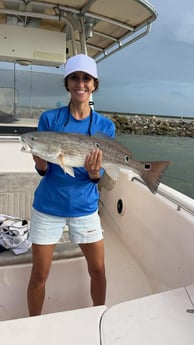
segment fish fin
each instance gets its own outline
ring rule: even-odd
[[[120,170],[119,168],[111,164],[111,165],[106,164],[105,166],[104,164],[104,169],[106,173],[109,177],[111,179],[116,182],[117,180],[118,174]]]
[[[105,170],[104,173],[100,180],[98,184],[98,188],[100,192],[102,188],[103,188],[109,191],[113,189],[116,183],[116,180],[113,180],[106,172]]]
[[[111,139],[109,138],[114,139],[111,137],[102,132],[96,132],[93,136],[92,134],[93,137],[106,140],[106,139],[108,140]]]
[[[117,150],[121,150],[124,154],[125,153],[130,156],[130,159],[133,159],[133,155],[132,154],[128,149],[126,146],[119,142],[114,138],[106,135],[106,134],[99,132],[96,133],[92,136],[97,139],[96,140],[97,144],[99,139],[99,148],[101,148],[100,141],[101,140],[109,145],[114,146]]]
[[[140,162],[144,165],[144,169],[140,175],[143,180],[152,193],[154,194],[156,193],[161,180],[162,176],[164,172],[168,167],[171,163],[171,161],[154,161],[152,162]]]
[[[66,174],[67,172],[70,176],[75,177],[74,170],[72,167],[64,167],[63,169]]]
[[[63,153],[60,153],[57,158],[58,161],[61,167],[64,171],[64,173],[66,173],[73,177],[75,177],[74,171],[73,167],[67,166],[65,164],[65,157]]]

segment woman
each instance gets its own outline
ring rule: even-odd
[[[98,149],[86,156],[85,164],[83,168],[75,168],[75,178],[65,173],[58,165],[49,163],[34,155],[35,166],[39,174],[43,176],[35,192],[34,197],[32,212],[30,235],[29,239],[32,243],[33,264],[28,289],[28,305],[30,317],[41,313],[45,295],[45,286],[51,266],[53,251],[62,234],[64,226],[67,224],[69,228],[69,235],[71,240],[79,245],[86,259],[91,280],[91,295],[93,302],[93,306],[105,304],[106,282],[104,262],[104,250],[102,230],[98,213],[98,204],[99,196],[97,185],[103,172],[101,168],[102,157],[103,153]],[[41,115],[38,126],[38,131],[48,131],[69,132],[93,135],[98,132],[102,132],[109,136],[114,137],[115,133],[115,128],[113,122],[91,109],[90,104],[90,98],[92,94],[98,87],[98,79],[96,63],[93,59],[85,55],[82,54],[71,57],[67,62],[65,68],[65,76],[64,83],[71,96],[70,104],[67,106],[45,112]]]

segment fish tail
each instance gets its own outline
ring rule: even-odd
[[[154,161],[152,162],[140,162],[142,163],[144,167],[142,172],[140,174],[141,177],[147,186],[154,195],[156,193],[163,174],[164,172],[168,167],[171,163],[171,161]]]

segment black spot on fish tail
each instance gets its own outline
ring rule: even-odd
[[[145,163],[144,165],[144,169],[147,171],[151,170],[151,163]]]
[[[162,177],[164,172],[168,167],[171,163],[171,161],[155,161],[151,162],[142,162],[143,166],[143,169],[140,175],[147,186],[154,195],[156,193]]]

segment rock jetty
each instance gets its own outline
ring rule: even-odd
[[[190,137],[194,138],[194,119],[182,118],[166,118],[157,116],[145,115],[123,115],[117,114],[103,113],[107,116],[112,119],[115,124],[118,133],[127,133],[137,135],[162,135],[171,136]]]

